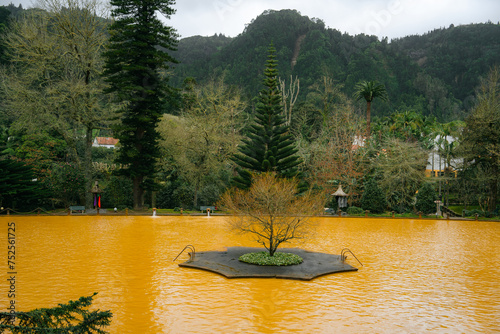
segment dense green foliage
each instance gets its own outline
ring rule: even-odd
[[[482,24],[473,24],[457,26],[451,25],[447,28],[436,29],[422,36],[409,36],[392,41],[391,46],[398,52],[403,52],[422,67],[427,74],[442,81],[446,89],[457,99],[464,102],[473,95],[476,88],[480,83],[480,77],[485,76],[492,67],[499,64],[500,46],[499,34],[500,25],[489,22]]]
[[[177,78],[186,78],[198,74],[189,72],[190,67],[185,65],[193,65],[202,66],[208,62],[211,57],[228,45],[232,40],[232,38],[221,35],[215,35],[210,37],[195,36],[183,38],[179,42],[176,50],[172,52],[172,56],[178,60],[180,65],[176,68],[176,74]],[[181,71],[189,71],[183,73]]]
[[[16,8],[11,2],[8,6],[0,6],[0,36],[7,32],[10,27],[11,20],[16,18],[23,14],[24,10],[21,4]],[[4,43],[0,43],[0,64],[4,64],[8,63],[9,59],[6,53],[7,53],[8,49]]]
[[[374,177],[380,180],[380,186],[390,209],[399,213],[409,212],[413,210],[415,195],[423,181],[425,176],[424,172],[427,164],[428,154],[418,143],[406,142],[393,138],[383,142],[384,147],[378,155],[372,158],[371,164],[375,170]]]
[[[129,208],[133,207],[132,187],[132,183],[130,179],[120,176],[115,176],[113,175],[105,182],[101,184],[102,189],[103,187],[104,192],[101,196],[102,200],[102,207],[109,208],[115,208],[120,209]]]
[[[347,212],[350,215],[360,215],[364,213],[364,210],[362,208],[354,206],[350,206],[352,207],[348,207]]]
[[[15,19],[9,20],[9,27],[3,35],[2,42],[7,48],[7,55],[12,65],[2,68],[2,83],[1,87],[4,99],[2,105],[12,121],[10,136],[37,135],[45,132],[64,141],[67,150],[65,162],[72,162],[84,178],[85,188],[90,189],[92,182],[92,162],[91,158],[92,132],[98,128],[107,126],[109,115],[102,89],[104,84],[100,75],[102,71],[102,48],[107,37],[106,24],[99,15],[99,9],[95,2],[85,0],[81,2],[39,0],[38,5],[43,9],[30,9]],[[86,201],[86,205],[90,205],[91,197],[89,192],[82,191],[78,197]]]
[[[283,266],[294,265],[302,263],[303,259],[299,256],[295,254],[290,253],[276,252],[271,257],[268,252],[258,252],[256,253],[251,253],[245,254],[239,257],[239,261],[251,264],[254,264],[264,266]]]
[[[165,50],[173,50],[176,45],[176,34],[174,29],[163,25],[156,13],[158,11],[168,18],[176,11],[171,7],[175,1],[165,0],[157,0],[138,3],[131,0],[114,0],[110,2],[113,7],[112,15],[116,20],[110,28],[111,37],[109,46],[105,54],[106,60],[105,75],[110,86],[108,92],[116,94],[117,101],[121,104],[122,117],[115,129],[115,135],[120,141],[122,147],[117,161],[127,166],[121,171],[133,180],[134,202],[134,208],[141,208],[143,204],[144,182],[146,177],[152,177],[155,171],[155,162],[159,155],[158,141],[160,137],[156,129],[164,107],[164,98],[168,97],[169,88],[167,84],[168,78],[162,75],[161,70],[167,70],[170,64],[177,62]]]
[[[2,159],[0,161],[0,206],[4,207],[25,209],[31,209],[39,203],[39,199],[46,195],[40,184],[36,179],[33,170],[28,166],[22,162],[10,159]]]
[[[495,211],[498,199],[498,193],[500,178],[500,69],[496,66],[483,81],[477,95],[477,103],[472,112],[466,120],[466,125],[461,137],[461,152],[466,160],[464,171],[464,176],[468,173],[472,174],[477,189],[479,185],[483,190],[484,196],[487,203],[488,211]]]
[[[87,297],[82,297],[75,301],[69,301],[68,304],[61,304],[52,308],[41,308],[26,312],[15,312],[15,321],[12,321],[12,315],[8,312],[0,312],[0,333],[24,334],[29,333],[72,334],[81,333],[97,333],[102,334],[109,333],[103,329],[110,325],[112,316],[111,311],[103,311],[97,310],[89,311],[87,308],[91,306],[94,297],[97,293]]]
[[[277,64],[275,58],[275,49],[271,44],[265,72],[264,89],[260,92],[259,101],[256,106],[255,120],[248,130],[248,137],[242,140],[243,144],[238,147],[239,153],[234,155],[234,160],[241,169],[239,171],[239,176],[234,178],[234,183],[241,188],[248,188],[251,184],[251,172],[276,172],[278,175],[290,178],[295,177],[298,171],[297,167],[300,163],[294,143],[293,137],[289,132],[289,128],[285,123],[285,119],[282,113],[281,95],[278,89],[278,79]]]
[[[433,184],[429,182],[425,182],[418,192],[416,198],[416,209],[424,214],[428,214],[436,212],[437,206],[435,202],[438,198],[438,197]]]
[[[363,194],[361,198],[361,206],[364,210],[368,210],[372,213],[377,214],[382,213],[387,209],[387,204],[384,193],[378,185],[375,179],[369,179],[365,184]]]

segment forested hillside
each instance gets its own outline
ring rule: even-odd
[[[256,96],[262,79],[262,64],[265,60],[265,51],[271,40],[277,49],[280,77],[289,80],[291,74],[300,78],[299,101],[304,101],[312,86],[325,75],[344,86],[343,90],[348,96],[352,96],[355,84],[362,80],[377,80],[386,86],[390,98],[387,103],[380,103],[374,111],[374,116],[386,116],[396,111],[412,110],[425,115],[432,115],[441,121],[463,119],[472,99],[480,77],[485,76],[491,67],[500,63],[500,25],[487,23],[437,29],[422,36],[411,36],[390,41],[373,36],[361,35],[352,36],[327,27],[320,19],[311,19],[294,10],[270,11],[263,13],[250,23],[241,34],[232,39],[222,36],[202,37],[198,36],[181,39],[176,57],[181,60],[174,73],[175,81],[179,85],[186,76],[191,76],[201,83],[214,76],[224,74],[226,83],[241,86],[249,96]]]
[[[185,78],[192,77],[199,83],[204,83],[223,74],[227,84],[239,86],[251,98],[259,91],[262,78],[262,64],[265,60],[267,46],[272,41],[276,47],[280,77],[289,81],[291,75],[300,79],[300,92],[297,102],[303,102],[312,88],[323,76],[327,76],[343,87],[343,92],[352,97],[356,83],[362,80],[377,80],[386,86],[390,98],[388,102],[382,102],[373,110],[374,116],[387,116],[397,111],[411,110],[426,115],[431,115],[443,122],[464,118],[473,101],[474,91],[478,85],[480,77],[484,77],[490,68],[500,63],[500,25],[491,23],[476,24],[436,29],[422,36],[414,35],[390,41],[362,34],[354,36],[326,27],[321,19],[311,19],[294,10],[267,11],[256,18],[235,39],[221,34],[207,37],[197,36],[180,39],[177,51],[172,54],[181,62],[174,69],[172,83],[180,88]],[[0,7],[0,31],[6,27],[8,18],[21,16],[24,9],[10,5]],[[0,61],[5,62],[5,47],[0,45]]]

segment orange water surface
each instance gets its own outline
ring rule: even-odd
[[[171,261],[186,244],[193,244],[197,251],[222,250],[226,246],[259,246],[248,236],[235,235],[226,228],[225,217],[185,217],[171,216],[149,217],[108,217],[104,216],[28,217],[0,217],[0,309],[5,312],[8,303],[7,226],[9,222],[16,222],[16,305],[19,312],[41,307],[49,307],[98,292],[92,308],[113,311],[112,325],[108,329],[110,333],[423,333],[500,333],[500,222],[332,218],[317,218],[318,225],[315,237],[300,244],[294,243],[284,246],[337,254],[345,247],[351,249],[364,266],[349,257],[347,261],[360,271],[327,275],[308,281],[273,279],[227,279],[220,275],[200,270],[178,267],[178,263],[189,258],[186,253],[176,262]]]

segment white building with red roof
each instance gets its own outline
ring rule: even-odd
[[[96,137],[93,142],[92,146],[94,147],[98,147],[115,148],[116,145],[118,144],[119,140],[111,137]]]

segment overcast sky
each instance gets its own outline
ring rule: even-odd
[[[473,23],[483,23],[489,20],[495,23],[500,22],[500,0],[307,0],[177,0],[175,7],[178,12],[165,23],[176,28],[181,38],[196,35],[209,36],[218,33],[233,37],[241,33],[244,29],[246,24],[266,10],[294,9],[311,18],[318,18],[324,21],[327,27],[333,28],[353,35],[362,33],[384,37],[394,38],[417,34],[423,34],[436,28],[447,27],[451,24],[457,25]],[[0,0],[2,4],[12,3],[17,4],[22,3],[24,8],[31,7],[32,0]]]

